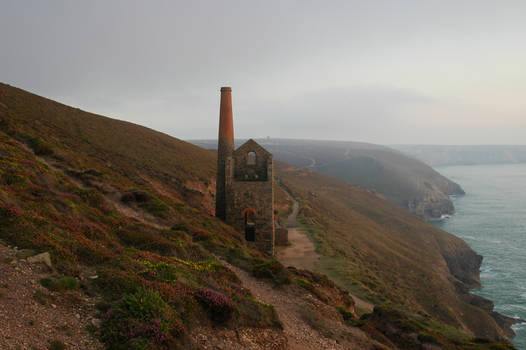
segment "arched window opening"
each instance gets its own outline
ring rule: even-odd
[[[244,215],[245,223],[245,237],[246,241],[251,241],[251,242],[255,241],[256,227],[255,228],[254,216],[254,212],[251,210],[246,210]]]
[[[256,163],[256,153],[254,152],[248,152],[247,157],[247,165],[255,165]]]

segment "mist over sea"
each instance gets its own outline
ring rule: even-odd
[[[459,196],[454,199],[456,214],[447,219],[433,222],[438,227],[463,239],[478,253],[484,257],[481,268],[481,281],[483,288],[475,293],[494,301],[496,311],[508,316],[526,318],[526,164],[511,164],[507,165],[484,165],[440,167],[436,169],[442,174],[461,185],[466,192],[466,196]],[[518,324],[513,327],[517,335],[512,340],[518,349],[526,350],[526,324]]]

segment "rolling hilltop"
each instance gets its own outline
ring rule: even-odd
[[[355,142],[279,139],[261,139],[257,141],[271,152],[276,159],[300,168],[307,168],[315,171],[347,182],[363,188],[376,191],[395,203],[423,218],[430,218],[439,217],[444,214],[452,214],[455,209],[449,195],[465,194],[462,188],[457,184],[443,176],[423,162],[408,156],[388,147],[372,144]],[[207,140],[192,141],[203,147],[214,148],[216,142]]]
[[[468,294],[468,289],[477,286],[480,259],[462,240],[436,229],[377,194],[310,171],[280,164],[276,174],[282,186],[300,202],[302,226],[309,232],[323,258],[315,265],[320,273],[289,268],[246,247],[242,235],[213,217],[215,153],[146,128],[82,111],[0,83],[0,184],[0,252],[10,251],[0,267],[23,283],[31,256],[48,251],[53,267],[41,281],[26,281],[26,288],[34,288],[33,303],[44,310],[72,309],[82,304],[84,316],[97,320],[89,328],[92,335],[110,349],[208,349],[214,346],[225,349],[299,349],[303,348],[366,349],[513,349],[504,337],[510,334],[506,318],[492,312],[491,302]],[[1,320],[4,330],[35,327],[40,343],[50,341],[80,346],[67,330],[48,340],[46,328],[37,321],[29,322],[26,315]],[[14,307],[18,301],[9,294],[9,281],[0,286],[0,301]],[[282,215],[292,210],[283,189],[275,195]],[[352,294],[376,305],[372,312],[355,307]],[[18,334],[15,330],[12,337],[0,340],[3,347],[12,347]],[[96,298],[96,307],[84,300]]]

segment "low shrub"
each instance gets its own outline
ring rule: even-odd
[[[54,340],[52,341],[51,341],[48,347],[49,350],[64,350],[66,349],[66,345],[62,342],[58,340]]]
[[[426,333],[420,333],[418,336],[418,340],[422,343],[428,343],[435,344],[439,344],[439,342],[436,338],[436,337],[430,334]]]
[[[173,348],[176,337],[182,334],[184,329],[175,312],[162,298],[157,292],[141,289],[132,294],[126,294],[115,306],[111,308],[104,314],[100,332],[101,338],[108,348],[119,350],[122,349]]]
[[[212,239],[212,235],[209,231],[198,229],[194,229],[192,233],[192,238],[194,242],[202,242],[209,241]]]
[[[207,310],[212,320],[216,322],[221,323],[228,321],[232,315],[234,308],[233,304],[228,297],[221,293],[206,288],[200,290],[195,293],[195,297]]]
[[[337,306],[336,308],[337,310],[340,314],[345,322],[349,322],[354,320],[354,315],[349,311],[342,306]]]
[[[148,212],[153,215],[162,218],[166,218],[167,216],[167,212],[169,211],[170,207],[159,199],[158,198],[154,198],[143,205],[140,206],[143,208]]]
[[[151,197],[147,192],[138,190],[134,190],[126,192],[122,195],[121,200],[122,202],[127,203],[131,202],[144,203],[148,202],[151,198]]]
[[[49,290],[54,291],[74,290],[79,288],[79,282],[75,278],[66,276],[59,278],[54,278],[50,277],[44,278],[40,281],[43,286]]]
[[[121,196],[121,201],[124,203],[137,203],[138,206],[153,215],[162,218],[166,218],[170,208],[166,203],[144,191],[140,190],[133,190],[125,193]]]
[[[311,282],[305,279],[301,278],[297,278],[295,279],[298,285],[310,292],[315,296],[321,301],[328,304],[329,300],[327,296],[326,296],[324,292],[315,287]]]
[[[283,325],[278,316],[273,306],[258,301],[248,295],[239,296],[239,294],[235,301],[238,314],[236,317],[236,321],[245,326],[260,328],[270,328],[268,327],[283,329]]]
[[[281,285],[290,284],[291,280],[288,272],[281,263],[274,259],[264,260],[260,259],[260,262],[254,265],[252,270],[252,274],[257,278],[262,278],[269,279],[273,280],[275,284],[279,286]]]
[[[49,155],[53,154],[53,150],[39,137],[34,137],[36,138],[30,138],[28,141],[28,146],[33,150],[36,155]]]
[[[5,185],[21,185],[26,183],[26,177],[22,175],[11,173],[6,172],[1,175],[1,183]]]

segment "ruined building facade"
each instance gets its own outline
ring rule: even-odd
[[[268,256],[274,256],[275,250],[273,163],[273,156],[261,146],[251,139],[234,151],[233,117],[232,113],[231,88],[222,87],[221,94],[217,172],[216,195],[216,216],[243,234],[248,245],[252,245]]]

